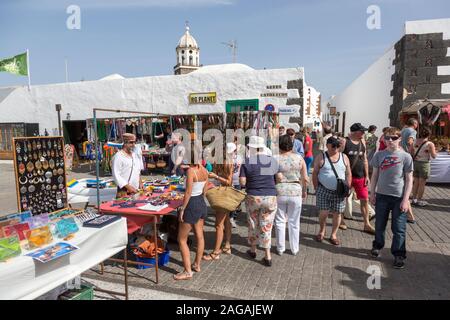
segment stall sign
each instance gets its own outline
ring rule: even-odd
[[[279,114],[282,114],[289,115],[293,114],[298,111],[297,108],[293,107],[279,107]]]
[[[258,111],[259,109],[259,100],[257,99],[249,99],[245,100],[230,100],[226,101],[226,112],[229,113],[248,111]]]
[[[209,92],[205,93],[190,93],[189,96],[189,103],[192,104],[215,104],[217,101],[216,92]]]
[[[282,86],[280,85],[270,85],[266,86],[266,89],[270,90],[277,89],[282,89]]]

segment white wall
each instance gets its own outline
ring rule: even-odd
[[[33,86],[30,91],[25,87],[17,88],[0,101],[0,122],[25,122],[30,123],[39,122],[41,134],[46,127],[49,131],[57,126],[57,114],[55,110],[55,104],[62,104],[61,117],[65,120],[67,112],[71,114],[71,120],[85,120],[93,117],[92,108],[120,109],[167,114],[193,114],[225,112],[225,105],[227,100],[251,99],[260,99],[260,108],[263,109],[266,104],[271,103],[277,107],[286,105],[286,98],[268,97],[261,97],[261,93],[270,92],[286,92],[289,98],[300,98],[296,90],[286,88],[287,81],[305,78],[303,68],[289,68],[287,69],[253,70],[246,70],[231,72],[195,72],[185,75],[177,75],[94,81]],[[189,105],[187,96],[191,93],[211,92],[217,92],[217,104],[209,104]],[[98,117],[109,117],[126,116],[126,114],[108,113],[100,113]],[[281,90],[266,90],[268,85],[283,85]],[[0,91],[11,90],[4,88]]]
[[[345,110],[346,114],[345,133],[347,134],[351,125],[356,122],[360,122],[365,126],[374,125],[378,126],[377,135],[380,135],[383,127],[389,126],[389,115],[390,107],[393,103],[393,99],[390,95],[393,85],[391,77],[395,70],[395,66],[391,65],[395,55],[395,50],[393,46],[386,51],[384,55],[373,64],[348,87],[331,101],[332,106],[336,106],[336,111],[341,113],[339,124],[339,131],[342,131],[342,115]]]

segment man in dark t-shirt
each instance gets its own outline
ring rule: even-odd
[[[360,201],[361,214],[362,214],[364,221],[364,226],[363,231],[370,234],[375,234],[375,231],[369,220],[369,213],[368,200],[369,196],[368,191],[368,187],[370,183],[369,177],[368,160],[367,162],[366,147],[363,140],[364,134],[368,129],[363,126],[359,123],[355,123],[350,128],[351,134],[346,138],[342,147],[343,149],[343,153],[346,154],[349,159],[352,173],[352,187],[355,191],[357,197]],[[345,223],[341,223],[341,229],[346,229]]]

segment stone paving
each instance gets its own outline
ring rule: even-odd
[[[356,212],[356,221],[347,221],[348,230],[340,232],[341,245],[336,247],[327,242],[318,243],[313,239],[318,231],[318,221],[314,195],[310,195],[303,207],[301,227],[300,253],[296,256],[291,255],[288,249],[283,256],[273,255],[273,267],[267,268],[261,262],[264,253],[258,251],[258,260],[251,260],[245,253],[248,248],[246,238],[247,230],[244,212],[238,217],[238,228],[233,229],[232,242],[233,246],[232,255],[221,255],[219,261],[202,262],[202,272],[194,274],[192,281],[176,281],[172,279],[173,274],[182,270],[182,260],[176,244],[170,244],[171,258],[169,264],[160,268],[160,284],[154,284],[154,269],[139,270],[130,267],[130,284],[136,287],[148,288],[195,297],[213,299],[279,299],[283,300],[300,299],[450,299],[450,278],[448,274],[450,267],[450,186],[428,186],[425,197],[430,204],[427,208],[414,209],[417,224],[408,226],[408,236],[407,243],[408,257],[405,270],[397,270],[392,267],[392,258],[389,248],[392,237],[391,230],[387,231],[387,248],[383,249],[381,257],[374,259],[368,255],[373,237],[360,231],[362,227],[362,217]],[[93,270],[83,275],[88,278],[105,279],[114,282],[121,282],[123,270],[119,267],[106,266],[106,273],[101,277]],[[366,271],[371,264],[381,268],[381,289],[369,290],[367,286],[369,275]],[[205,223],[206,249],[210,252],[214,241],[214,217],[211,211]],[[194,258],[194,251],[191,247],[191,257]],[[331,225],[329,218],[328,233]]]
[[[310,194],[303,206],[301,221],[300,253],[296,256],[291,255],[286,243],[287,251],[283,256],[276,255],[273,247],[273,267],[267,268],[260,262],[264,254],[259,249],[257,260],[251,260],[245,253],[248,248],[246,237],[247,233],[246,219],[244,211],[238,218],[238,228],[233,229],[232,244],[232,255],[221,255],[220,260],[202,263],[202,272],[194,274],[192,281],[173,281],[172,275],[182,270],[182,260],[176,244],[170,244],[171,256],[169,264],[160,268],[160,284],[154,284],[154,269],[139,270],[129,266],[129,283],[136,292],[129,297],[136,299],[179,299],[183,297],[198,299],[279,299],[283,300],[300,299],[450,299],[450,185],[431,185],[426,188],[425,198],[430,204],[424,208],[414,208],[417,224],[413,225],[408,224],[407,235],[407,244],[408,256],[405,269],[397,270],[392,267],[392,257],[389,250],[392,234],[388,223],[386,247],[378,259],[370,258],[369,253],[373,236],[361,232],[362,220],[356,205],[354,207],[356,221],[346,221],[349,228],[345,231],[339,231],[340,246],[336,247],[325,241],[319,244],[313,240],[318,231],[318,219],[314,196]],[[12,164],[3,162],[0,165],[0,200],[2,213],[15,212],[16,208],[15,188],[12,176]],[[106,265],[104,275],[99,275],[97,267],[83,274],[83,278],[89,281],[101,281],[109,283],[120,291],[123,287],[123,269],[119,266]],[[369,275],[366,271],[369,266],[378,266],[381,270],[381,289],[369,290],[367,286]],[[211,210],[205,222],[206,251],[210,252],[214,242],[214,216]],[[82,178],[88,174],[72,174],[68,177]],[[330,233],[331,219],[328,219],[327,233]],[[191,258],[195,250],[191,247]],[[272,245],[275,245],[274,231]],[[147,295],[145,289],[150,289]]]

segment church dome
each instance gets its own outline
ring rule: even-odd
[[[178,47],[188,48],[190,47],[195,48],[199,48],[195,39],[189,32],[189,28],[190,27],[186,26],[186,30],[184,34],[180,39],[178,45]]]

